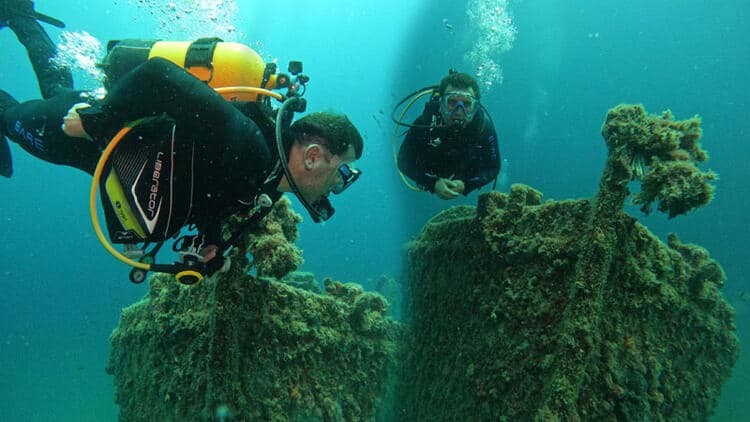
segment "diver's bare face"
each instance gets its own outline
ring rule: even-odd
[[[355,159],[355,155],[354,148],[350,145],[346,152],[340,155],[334,155],[323,145],[314,143],[305,146],[303,171],[298,174],[292,174],[300,192],[304,199],[310,203],[315,203],[329,195],[335,187],[342,183],[342,179],[338,169],[342,164],[351,164]]]

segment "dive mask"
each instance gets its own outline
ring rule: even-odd
[[[451,120],[464,120],[468,122],[472,120],[479,106],[479,101],[474,96],[467,93],[457,92],[444,93],[440,101],[441,107],[441,112]],[[457,114],[460,109],[463,113],[465,119],[461,119]]]
[[[308,205],[304,200],[303,203],[310,213],[311,216],[316,223],[326,221],[333,216],[335,211],[327,195],[314,203]],[[347,164],[343,164],[338,167],[337,171],[340,176],[342,181],[331,189],[331,193],[340,194],[355,182],[361,174],[360,170],[352,168]]]
[[[340,194],[355,182],[359,178],[361,174],[361,170],[356,169],[351,167],[347,164],[341,164],[337,170],[342,181],[331,189],[331,192],[335,194]]]

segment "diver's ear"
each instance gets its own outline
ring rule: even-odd
[[[305,168],[306,170],[310,170],[320,165],[323,160],[324,156],[324,152],[321,145],[313,143],[306,146],[304,152],[303,157]]]

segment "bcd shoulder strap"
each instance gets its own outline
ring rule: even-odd
[[[258,126],[265,139],[269,142],[275,142],[275,128],[276,130],[275,113],[271,106],[264,103],[252,101],[246,102],[232,102],[232,104],[246,116],[255,122]]]

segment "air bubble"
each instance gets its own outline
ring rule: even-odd
[[[475,38],[472,49],[466,53],[464,58],[475,70],[475,74],[484,88],[488,89],[495,85],[502,83],[502,67],[496,62],[502,54],[512,49],[517,30],[509,13],[508,0],[470,0],[466,12],[469,18],[470,25],[474,32]]]

